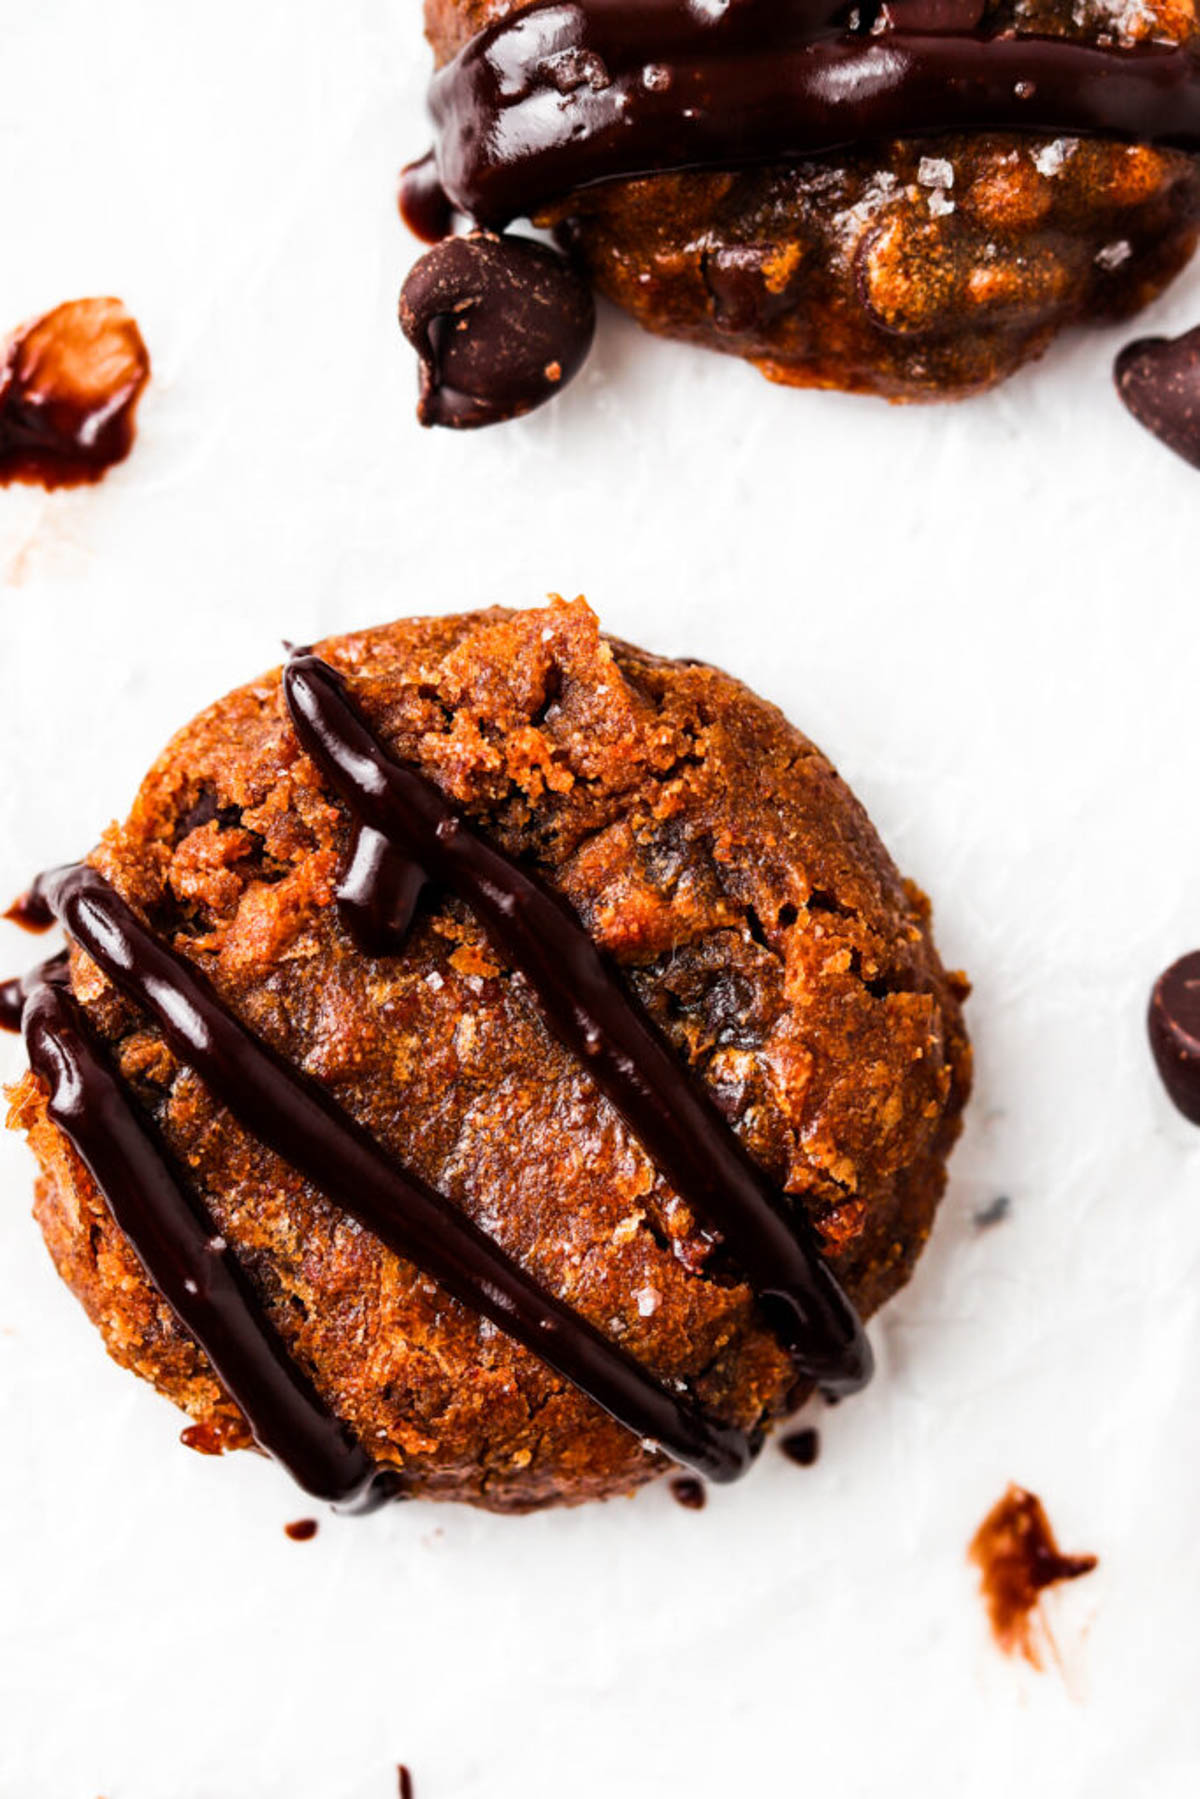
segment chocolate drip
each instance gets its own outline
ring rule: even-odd
[[[39,886],[59,920],[121,991],[153,1015],[173,1053],[189,1065],[244,1127],[402,1256],[424,1269],[454,1297],[492,1321],[571,1381],[633,1432],[719,1482],[743,1474],[756,1448],[741,1432],[708,1419],[688,1398],[671,1394],[585,1320],[547,1293],[458,1209],[395,1162],[349,1114],[238,1022],[198,968],[156,939],[94,868],[76,866],[42,877]],[[242,1379],[261,1374],[266,1342],[261,1336],[245,1340]],[[109,1122],[83,1097],[80,1130],[95,1131],[101,1143]],[[134,1246],[147,1223],[138,1188],[125,1224]],[[96,1176],[112,1204],[111,1182],[124,1179],[120,1165]],[[190,1327],[192,1315],[175,1306]]]
[[[799,1371],[835,1391],[852,1391],[870,1378],[871,1354],[861,1323],[797,1214],[790,1214],[699,1083],[689,1075],[565,901],[471,829],[430,780],[391,757],[352,706],[337,673],[310,653],[294,657],[284,670],[284,691],[298,739],[358,822],[385,836],[396,851],[418,864],[429,879],[465,900],[500,952],[527,983],[549,1029],[584,1066],[675,1190],[723,1237],[757,1295],[763,1313],[795,1357]]]
[[[0,1029],[12,1033],[20,1032],[25,1002],[44,985],[61,985],[67,980],[68,962],[67,952],[63,951],[24,976],[0,982]]]
[[[53,915],[35,884],[28,891],[18,897],[3,914],[4,919],[35,935],[50,930],[54,922]]]
[[[136,1113],[114,1069],[93,1039],[79,1006],[57,979],[35,987],[25,1007],[23,1026],[32,1069],[49,1087],[49,1115],[79,1153],[152,1282],[199,1344],[245,1415],[258,1445],[284,1463],[301,1486],[318,1498],[369,1505],[390,1496],[392,1475],[376,1469],[345,1427],[330,1414],[272,1326],[202,1206],[177,1181],[165,1151],[149,1124]],[[99,876],[82,870],[92,879],[81,883],[68,874],[56,883],[60,902],[68,912]]]
[[[356,825],[352,832],[348,865],[337,890],[337,905],[342,922],[364,952],[377,957],[397,953],[403,945],[427,881],[423,872],[416,864],[392,848],[388,840],[365,825]]]
[[[430,151],[422,158],[406,166],[401,173],[399,195],[399,208],[402,219],[413,233],[427,243],[434,244],[452,231],[453,211],[439,181],[434,153]]]
[[[1057,39],[891,30],[863,37],[840,29],[841,8],[822,0],[735,0],[714,17],[684,0],[542,0],[485,29],[433,78],[430,94],[440,184],[455,208],[494,229],[592,183],[669,171],[798,159],[873,140],[976,129],[1098,133],[1200,151],[1200,61],[1192,47],[1095,47]]]

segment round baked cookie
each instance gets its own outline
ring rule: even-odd
[[[1192,154],[1131,142],[1030,132],[980,131],[883,141],[802,161],[615,180],[581,189],[535,216],[575,250],[595,285],[652,331],[743,356],[778,383],[868,392],[910,401],[957,398],[988,388],[1040,353],[1064,327],[1125,318],[1153,299],[1191,256],[1200,219],[1200,163]],[[1197,21],[1193,0],[1015,0],[895,0],[896,25],[923,30],[1046,38],[1108,48],[1196,43]],[[427,30],[440,67],[481,29],[519,10],[518,0],[426,0]],[[869,2],[846,10],[846,28],[886,48],[892,13]]]
[[[397,759],[421,771],[488,840],[557,891],[623,973],[674,1052],[802,1217],[862,1316],[904,1284],[929,1232],[970,1082],[960,979],[941,969],[923,896],[900,878],[861,807],[824,757],[770,705],[715,668],[657,657],[606,637],[580,602],[399,622],[318,645],[374,734]],[[227,1008],[555,1294],[667,1386],[746,1432],[766,1427],[797,1398],[797,1371],[722,1244],[667,1183],[580,1063],[558,1043],[468,906],[433,888],[395,953],[368,955],[347,929],[335,899],[351,849],[347,810],[298,743],[277,670],[217,702],[177,735],[146,777],[127,821],[112,826],[88,860],[156,940],[206,975]],[[73,946],[69,982],[94,1037],[243,1272],[288,1353],[374,1462],[398,1470],[406,1493],[516,1511],[627,1492],[671,1465],[535,1356],[402,1259],[242,1126],[166,1042],[159,1025]],[[46,1083],[29,1073],[12,1093],[11,1123],[26,1132],[40,1167],[35,1212],[60,1274],[83,1304],[113,1355],[192,1415],[185,1441],[209,1451],[250,1445],[248,1422],[147,1275],[79,1155],[49,1116]]]

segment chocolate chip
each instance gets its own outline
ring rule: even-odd
[[[1148,1017],[1150,1043],[1160,1076],[1174,1105],[1191,1121],[1200,1125],[1200,952],[1193,952],[1176,962],[1160,977],[1153,990]]]
[[[713,324],[721,332],[736,334],[763,329],[795,304],[798,266],[789,268],[779,246],[768,244],[726,245],[705,253],[702,266],[704,280],[710,294]]]
[[[1119,397],[1137,420],[1190,465],[1200,468],[1200,326],[1175,339],[1151,338],[1135,341],[1119,353],[1113,370]]]
[[[557,252],[525,238],[473,231],[469,236],[446,238],[416,264],[403,286],[399,312],[401,327],[422,360],[418,418],[422,424],[471,429],[524,415],[555,395],[581,367],[594,337],[595,309],[590,287],[576,267]]]

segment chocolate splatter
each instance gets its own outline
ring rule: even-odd
[[[52,488],[95,482],[130,453],[134,439],[136,406],[149,375],[149,356],[135,321],[118,299],[100,298],[66,302],[23,327],[10,338],[0,361],[0,484],[21,481]]]
[[[988,1229],[1002,1222],[1010,1215],[1012,1201],[1008,1195],[1000,1194],[974,1213],[974,1223],[978,1229]]]
[[[1005,1653],[1023,1656],[1035,1669],[1043,1667],[1036,1625],[1044,1636],[1047,1628],[1040,1612],[1040,1596],[1048,1587],[1086,1575],[1098,1565],[1095,1555],[1062,1555],[1042,1503],[1036,1495],[1012,1483],[981,1524],[970,1545],[969,1556],[980,1571],[981,1587],[995,1640]]]
[[[814,1427],[805,1427],[784,1436],[779,1440],[779,1446],[783,1454],[794,1463],[803,1467],[810,1467],[815,1464],[819,1456],[820,1444],[819,1432]]]
[[[398,1786],[398,1799],[414,1799],[414,1787],[411,1773],[405,1765],[401,1764],[397,1766]]]
[[[705,1508],[707,1501],[707,1490],[700,1480],[690,1476],[681,1476],[674,1479],[669,1483],[672,1496],[678,1504],[688,1510],[699,1511]]]
[[[402,330],[419,354],[421,365],[418,417],[423,425],[466,429],[502,422],[528,413],[558,393],[583,364],[594,336],[595,310],[590,287],[572,263],[555,251],[525,238],[474,232],[467,236],[446,238],[417,262],[404,284],[398,309]]]
[[[286,1524],[284,1528],[286,1536],[293,1541],[300,1542],[310,1541],[317,1535],[319,1526],[317,1520],[310,1518],[305,1518]]]

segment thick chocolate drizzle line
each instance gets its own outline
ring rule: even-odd
[[[794,1356],[800,1372],[834,1391],[852,1391],[870,1378],[870,1346],[851,1305],[798,1218],[786,1214],[774,1190],[698,1083],[693,1080],[566,903],[469,827],[430,780],[391,757],[354,709],[336,672],[311,654],[300,654],[284,668],[284,690],[297,736],[359,825],[377,831],[439,886],[458,894],[479,918],[492,941],[528,985],[551,1032],[580,1060],[666,1178],[707,1223],[717,1228],[754,1289],[764,1314]]]
[[[77,865],[40,878],[39,888],[62,925],[121,990],[155,1017],[168,1044],[248,1130],[398,1253],[434,1277],[451,1295],[487,1317],[581,1389],[624,1425],[715,1481],[729,1481],[744,1472],[755,1450],[744,1434],[707,1418],[690,1399],[670,1393],[584,1320],[542,1289],[462,1212],[396,1163],[349,1114],[238,1022],[197,967],[155,939],[96,869]],[[259,1373],[266,1346],[262,1336],[243,1340],[239,1383]],[[133,1204],[124,1226],[136,1248],[147,1220],[143,1206]],[[89,1126],[104,1134],[108,1118],[88,1116]]]
[[[1104,48],[1047,38],[887,30],[875,35],[848,34],[839,23],[847,10],[826,0],[733,0],[721,12],[682,0],[543,0],[482,31],[431,81],[437,171],[446,196],[461,211],[493,229],[594,182],[667,171],[798,159],[885,137],[981,129],[1107,134],[1200,152],[1200,59],[1191,47]],[[426,177],[422,213],[435,216]]]
[[[416,864],[395,850],[384,836],[364,825],[356,824],[352,832],[348,866],[338,886],[337,903],[340,918],[363,949],[370,955],[393,954],[403,945],[427,881],[423,872]]]
[[[196,1340],[245,1415],[258,1445],[283,1463],[306,1492],[325,1500],[349,1502],[363,1509],[396,1495],[396,1477],[376,1468],[342,1423],[332,1416],[279,1337],[204,1209],[177,1181],[163,1145],[126,1096],[120,1078],[90,1033],[83,1014],[65,986],[65,956],[57,978],[36,983],[24,1009],[23,1028],[31,1066],[49,1089],[49,1116],[75,1147],[155,1287]]]

